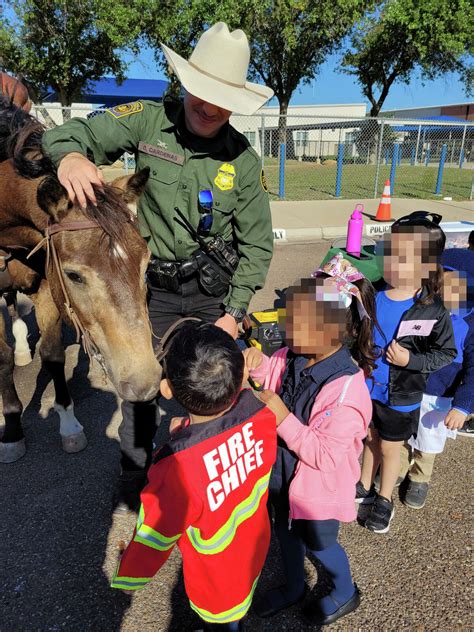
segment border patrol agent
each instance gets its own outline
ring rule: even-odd
[[[236,338],[238,324],[244,317],[252,295],[263,286],[272,256],[273,241],[268,193],[259,158],[243,135],[236,131],[228,122],[232,112],[254,114],[273,94],[272,89],[246,81],[250,51],[245,33],[240,30],[229,32],[227,25],[219,22],[202,34],[188,62],[163,44],[165,57],[185,89],[184,103],[165,99],[163,104],[145,101],[119,105],[98,116],[88,119],[74,119],[44,134],[43,148],[58,167],[58,178],[68,191],[70,198],[85,206],[88,199],[95,202],[92,184],[99,185],[104,181],[96,165],[112,164],[125,151],[135,154],[137,170],[149,166],[150,176],[138,207],[138,217],[141,232],[153,255],[148,272],[150,321],[155,335],[160,338],[168,327],[180,317],[195,316],[220,326]],[[119,431],[122,454],[116,513],[125,513],[137,507],[151,457],[153,440],[159,418],[156,400],[142,403],[122,402],[123,419]],[[231,274],[215,283],[214,267],[184,274],[184,270],[192,270],[193,255],[199,247],[196,234],[204,218],[199,199],[208,191],[212,191],[212,208],[206,211],[207,226],[201,241],[219,240],[234,263]]]

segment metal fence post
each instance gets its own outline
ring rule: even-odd
[[[336,179],[336,183],[335,196],[339,198],[341,194],[342,174],[343,163],[344,153],[344,144],[339,142],[338,146],[337,167]]]
[[[435,192],[436,196],[441,194],[441,189],[443,176],[444,166],[446,158],[447,152],[447,144],[443,144],[442,146],[440,160],[439,164],[437,180]]]
[[[430,156],[431,150],[429,146],[426,151],[425,164],[426,168],[429,164],[430,160]]]
[[[384,123],[385,125],[383,118],[379,127],[379,143],[376,160],[376,169],[374,187],[374,199],[377,198],[379,177],[381,161],[381,157],[383,142]]]
[[[279,199],[283,199],[285,195],[285,168],[286,146],[285,142],[280,144],[279,168]]]
[[[419,125],[418,130],[416,146],[415,154],[415,158],[414,165],[417,165],[418,163],[419,146],[420,142],[421,130],[421,125]]]
[[[398,164],[399,147],[399,143],[394,143],[393,150],[391,170],[390,176],[391,192],[392,197],[394,194],[394,188],[396,172],[396,168]]]
[[[467,128],[467,125],[465,125],[463,130],[463,134],[461,144],[459,162],[459,168],[462,169],[464,160],[464,146]]]
[[[261,158],[261,162],[262,170],[264,167],[265,144],[265,115],[262,114],[261,119],[261,131],[260,138]]]

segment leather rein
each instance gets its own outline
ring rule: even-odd
[[[57,273],[64,301],[64,307],[67,315],[74,327],[76,334],[76,343],[82,342],[84,350],[91,360],[95,359],[101,367],[105,374],[107,371],[106,364],[88,329],[83,324],[79,316],[74,310],[72,306],[65,282],[65,274],[54,241],[53,236],[61,232],[68,231],[73,231],[100,228],[99,224],[92,220],[83,220],[81,221],[67,222],[48,224],[46,227],[44,237],[40,241],[27,256],[29,258],[46,244],[46,263],[45,270],[47,275],[50,263]]]

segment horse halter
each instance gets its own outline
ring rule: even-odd
[[[47,224],[44,236],[28,255],[28,259],[46,244],[46,275],[47,277],[50,261],[57,274],[64,300],[64,306],[66,313],[73,325],[76,333],[76,344],[82,340],[82,345],[90,360],[95,359],[101,367],[105,374],[107,374],[107,369],[103,358],[89,331],[82,323],[80,318],[73,309],[65,283],[65,277],[63,268],[53,240],[53,236],[58,233],[65,231],[71,231],[100,228],[99,224],[95,221],[91,220],[84,220],[80,221]]]

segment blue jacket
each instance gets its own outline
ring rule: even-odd
[[[457,356],[452,363],[431,374],[427,380],[426,394],[437,396],[453,397],[453,407],[467,414],[474,414],[474,309],[463,317],[452,315],[452,320],[457,351]]]

